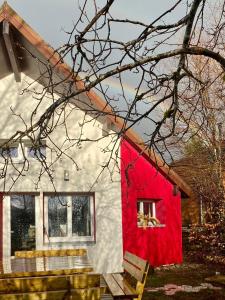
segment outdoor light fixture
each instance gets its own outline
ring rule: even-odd
[[[64,181],[69,181],[69,171],[68,170],[64,170]]]

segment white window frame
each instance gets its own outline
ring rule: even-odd
[[[45,231],[44,238],[44,242],[50,242],[54,243],[65,242],[94,242],[95,240],[95,224],[94,203],[94,196],[95,195],[82,193],[83,194],[76,193],[72,193],[68,194],[64,193],[59,193],[55,195],[45,194],[44,197],[44,229],[45,227],[44,233]],[[64,196],[68,197],[67,214],[67,236],[65,237],[49,237],[48,234],[48,202],[48,197],[54,196]],[[91,225],[91,235],[89,236],[77,236],[72,234],[72,196],[76,196],[77,195],[86,196],[90,197],[90,203]]]

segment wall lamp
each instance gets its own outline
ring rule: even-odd
[[[64,181],[69,181],[69,171],[68,170],[64,170]]]

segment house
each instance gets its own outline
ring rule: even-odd
[[[198,167],[196,169],[192,166],[199,166],[196,163],[196,158],[186,157],[184,157],[174,162],[171,166],[171,168],[185,180],[192,189],[193,192],[190,198],[182,199],[181,203],[182,211],[182,223],[183,227],[186,227],[192,224],[201,224],[202,222],[203,216],[202,209],[202,205],[196,194],[194,190],[197,187],[196,182],[193,177],[197,178],[203,175],[200,173],[205,171],[203,166],[204,164],[203,160],[201,163],[202,171],[197,171]],[[195,176],[193,176],[194,171],[195,172],[196,172]]]
[[[0,204],[0,257],[9,257],[17,250],[69,248],[87,247],[90,258],[97,272],[120,272],[123,252],[127,250],[148,259],[153,266],[182,262],[181,212],[180,205],[181,195],[190,196],[191,188],[153,152],[146,148],[139,136],[132,130],[128,130],[122,138],[115,133],[123,127],[123,121],[110,114],[93,115],[93,109],[102,112],[111,112],[111,108],[97,95],[92,91],[69,100],[63,111],[58,109],[52,121],[47,128],[49,132],[36,149],[31,143],[33,135],[41,132],[27,134],[21,139],[14,138],[6,148],[5,143],[16,131],[25,131],[28,125],[34,124],[50,104],[68,89],[82,89],[82,80],[74,84],[70,68],[60,60],[59,56],[42,39],[8,4],[4,3],[0,10],[0,109],[1,113],[0,124],[0,169],[2,178],[5,171],[5,162],[7,162],[7,170],[6,177],[0,180],[1,199]],[[53,65],[54,94],[45,89],[48,79],[48,65]],[[80,124],[83,124],[82,131],[83,143],[78,143],[80,135]],[[43,167],[43,163],[48,166],[47,171]],[[36,111],[31,117],[29,112]],[[112,149],[112,141],[116,147]],[[101,168],[105,164],[107,168]]]

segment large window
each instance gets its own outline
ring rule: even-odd
[[[72,194],[68,195],[64,194],[56,194],[54,195],[49,195],[45,196],[44,202],[45,216],[45,228],[46,238],[53,242],[76,241],[94,241],[94,196],[91,194]]]
[[[137,204],[137,223],[138,227],[150,227],[159,225],[160,223],[159,219],[157,218],[156,209],[156,202],[159,200],[151,199],[138,199]]]

